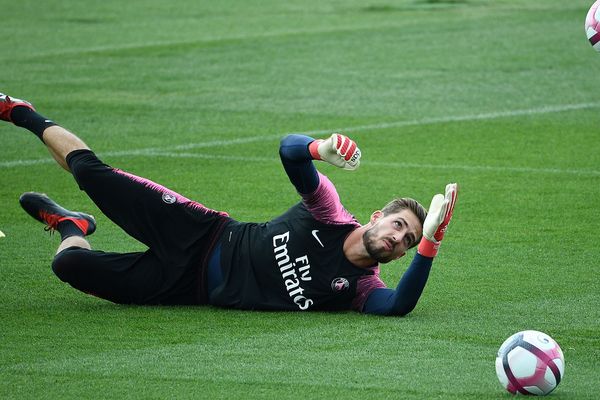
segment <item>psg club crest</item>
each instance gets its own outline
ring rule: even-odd
[[[162,200],[167,204],[173,204],[176,202],[176,198],[174,195],[167,193],[163,193],[162,196]]]
[[[334,292],[341,292],[348,289],[349,287],[349,282],[346,278],[340,277],[334,279],[331,283],[331,287]]]

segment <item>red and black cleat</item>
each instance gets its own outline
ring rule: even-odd
[[[31,216],[35,219],[47,225],[47,230],[56,230],[59,223],[68,220],[72,222],[82,231],[85,236],[90,235],[95,231],[96,225],[94,217],[85,213],[69,211],[60,206],[44,194],[33,192],[26,192],[20,196],[19,201],[23,209]]]
[[[13,108],[20,106],[26,107],[34,111],[36,111],[32,104],[24,100],[13,98],[0,92],[0,120],[8,121],[9,122],[13,122],[10,116]]]

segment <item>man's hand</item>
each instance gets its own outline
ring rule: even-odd
[[[325,161],[335,166],[349,170],[357,169],[360,163],[361,153],[355,142],[344,135],[338,133],[334,133],[327,140],[316,140],[309,145],[309,149],[314,159]]]
[[[456,183],[446,185],[445,195],[437,194],[433,197],[428,213],[423,225],[423,237],[418,247],[418,251],[421,255],[432,258],[436,256],[440,245],[452,216],[457,197],[458,187]]]

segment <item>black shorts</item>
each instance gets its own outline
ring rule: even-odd
[[[53,269],[60,279],[82,291],[118,303],[145,304],[203,304],[207,302],[206,287],[206,266],[208,258],[225,222],[229,220],[226,213],[209,209],[149,180],[113,168],[103,163],[90,150],[77,150],[67,155],[67,162],[80,188],[85,191],[104,214],[131,236],[149,247],[147,251],[123,254],[89,250],[74,247],[64,250],[54,258]]]

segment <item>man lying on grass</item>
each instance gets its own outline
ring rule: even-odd
[[[362,226],[343,206],[331,181],[314,167],[313,160],[321,160],[351,171],[358,168],[361,154],[354,141],[341,134],[333,134],[325,141],[301,135],[289,135],[282,140],[279,153],[286,173],[302,200],[280,216],[266,223],[243,223],[230,218],[227,213],[213,210],[155,183],[102,163],[80,138],[37,113],[31,103],[0,94],[0,118],[27,129],[39,137],[59,164],[73,175],[76,181],[104,214],[131,236],[148,246],[148,251],[122,254],[92,250],[85,237],[95,232],[96,224],[92,215],[66,210],[43,194],[29,192],[21,195],[20,202],[25,211],[61,235],[61,243],[52,262],[52,269],[58,277],[80,291],[117,303],[129,304],[198,305],[204,304],[241,309],[272,310],[354,310],[370,314],[404,315],[413,310],[427,281],[432,263],[452,215],[457,195],[457,184],[447,184],[445,194],[434,195],[428,212],[416,201],[409,198],[396,199],[372,214],[368,223]],[[388,288],[379,277],[379,264],[397,260],[418,243],[418,251],[395,289]]]

